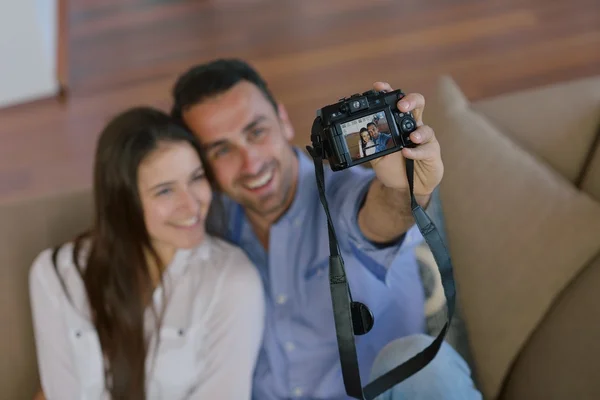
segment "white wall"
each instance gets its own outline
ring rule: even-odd
[[[59,88],[56,71],[57,11],[57,0],[0,0],[0,108],[37,99],[55,95]]]

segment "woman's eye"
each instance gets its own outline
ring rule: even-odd
[[[164,189],[160,189],[162,190],[158,191],[156,195],[159,196],[165,195],[170,193],[171,191],[171,189],[170,188],[166,188]]]

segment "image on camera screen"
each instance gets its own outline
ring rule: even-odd
[[[384,110],[380,112],[364,116],[347,122],[340,125],[344,137],[352,160],[355,160],[375,154],[387,149],[393,148],[395,144],[390,131]]]

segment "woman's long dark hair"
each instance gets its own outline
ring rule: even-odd
[[[364,140],[362,136],[362,132],[365,131],[368,133],[369,137],[370,140],[374,140],[373,139],[371,135],[366,128],[362,128],[359,133],[360,140],[360,144],[362,148],[363,152],[363,156],[366,156],[367,143]]]
[[[165,267],[153,247],[145,223],[138,187],[138,166],[162,142],[187,142],[204,158],[200,147],[194,136],[165,113],[150,107],[135,107],[120,114],[110,121],[100,135],[96,148],[93,183],[95,219],[91,231],[76,238],[73,259],[81,274],[86,290],[92,318],[105,359],[105,377],[107,388],[113,400],[145,400],[146,376],[145,372],[148,344],[144,329],[144,312],[151,301],[154,284],[151,278],[147,256],[151,255],[158,267]],[[79,254],[85,240],[89,241],[89,253],[86,258],[84,268],[80,264]],[[208,166],[203,163],[210,182],[214,182]]]

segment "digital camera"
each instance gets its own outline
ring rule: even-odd
[[[331,169],[337,171],[345,169],[383,156],[400,150],[405,147],[415,147],[409,138],[410,133],[417,129],[417,124],[411,112],[403,113],[397,107],[397,102],[405,95],[400,89],[389,92],[381,92],[370,90],[363,93],[340,99],[337,103],[326,106],[318,110],[311,138],[313,145],[320,144],[323,150],[323,158],[328,160]]]

